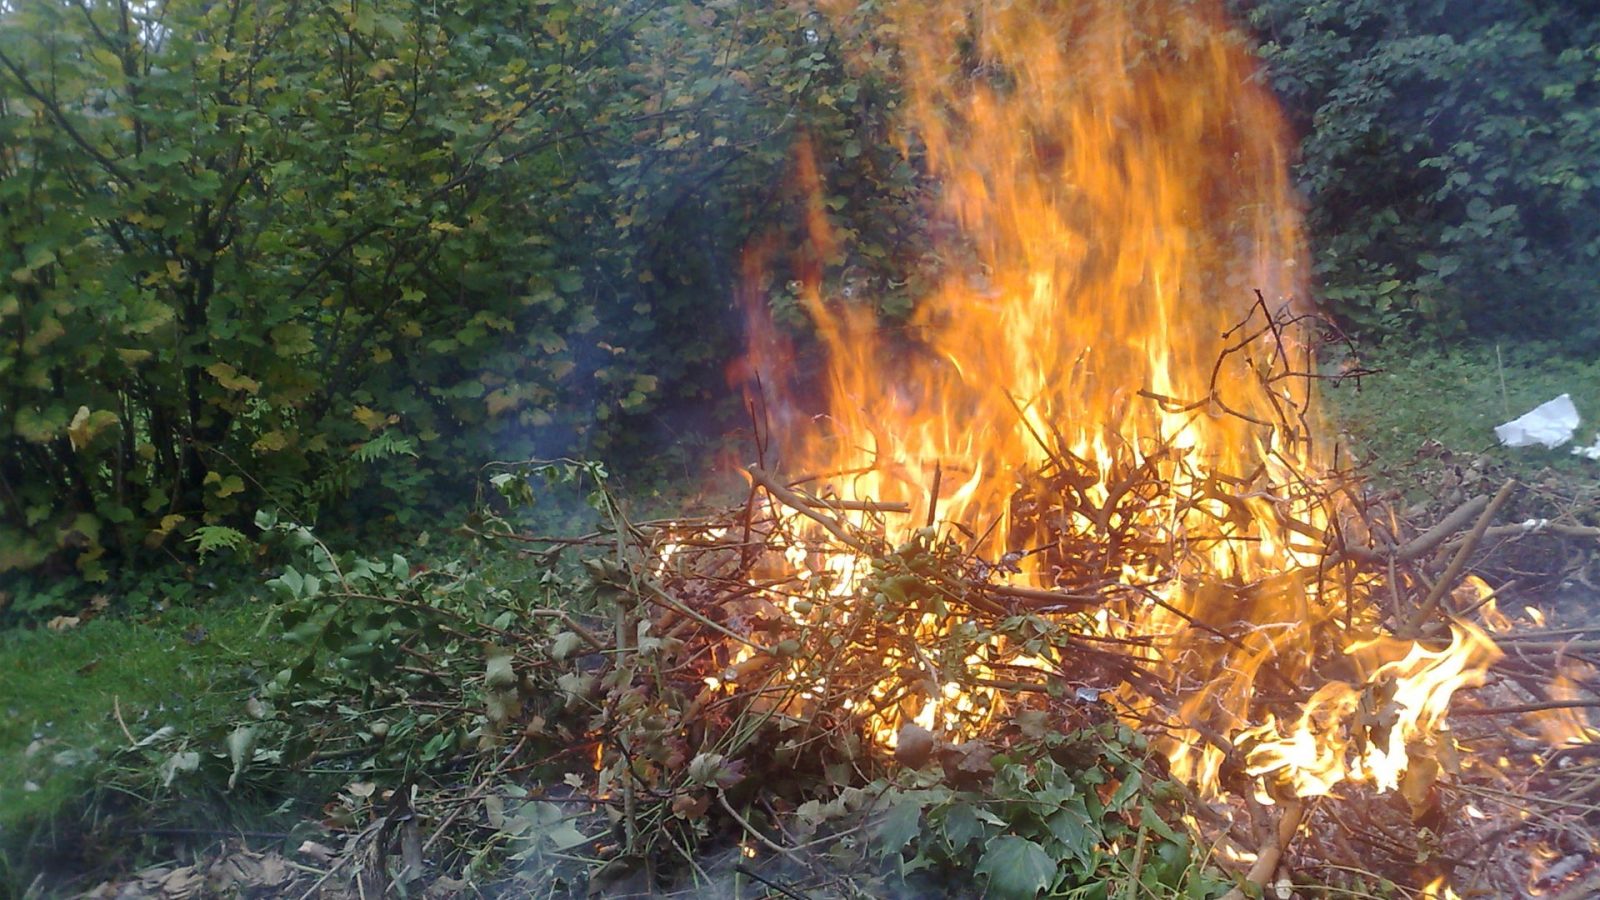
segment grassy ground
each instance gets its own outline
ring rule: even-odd
[[[1378,374],[1330,387],[1324,392],[1345,444],[1381,480],[1393,480],[1433,441],[1456,459],[1480,456],[1527,480],[1548,469],[1572,478],[1600,478],[1600,462],[1571,455],[1571,447],[1591,444],[1600,428],[1600,360],[1555,359],[1537,345],[1504,346],[1485,345],[1450,349],[1388,348],[1363,353],[1361,364],[1380,370]],[[1556,449],[1501,447],[1492,429],[1563,393],[1570,393],[1582,421],[1572,443]]]
[[[239,714],[252,690],[284,662],[284,645],[273,634],[261,632],[266,610],[262,591],[246,585],[201,607],[175,608],[140,619],[106,616],[62,632],[41,629],[0,632],[0,861],[0,884],[26,874],[41,860],[32,857],[82,829],[81,817],[101,814],[106,804],[86,802],[109,791],[138,791],[160,780],[148,770],[171,756],[175,745],[162,740],[160,754],[132,751],[130,746],[168,727],[188,737],[188,746],[201,753],[224,752],[222,743],[204,746],[227,716]]]

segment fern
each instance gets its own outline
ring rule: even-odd
[[[354,453],[355,458],[362,462],[371,462],[381,459],[404,455],[416,458],[418,455],[410,439],[396,436],[386,429],[385,431],[358,446]]]
[[[245,545],[248,540],[245,534],[232,527],[209,525],[198,527],[188,539],[189,543],[195,544],[198,553],[203,559],[207,554],[220,550],[234,550]]]

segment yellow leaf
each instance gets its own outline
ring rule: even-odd
[[[81,406],[68,425],[69,440],[74,450],[80,450],[86,448],[94,438],[108,427],[120,421],[115,413],[104,410],[91,412],[87,406]]]
[[[352,415],[355,420],[364,426],[370,431],[375,431],[383,427],[385,423],[385,415],[361,404],[352,411]]]
[[[490,393],[486,398],[486,404],[489,415],[494,418],[507,410],[517,407],[522,399],[507,387]]]
[[[69,420],[63,407],[51,407],[41,413],[30,407],[24,406],[15,415],[15,432],[29,442],[43,444],[56,439]]]
[[[23,342],[22,349],[25,355],[37,355],[44,348],[66,334],[65,328],[57,318],[48,315],[43,317],[37,326],[31,331]]]
[[[258,451],[274,452],[284,450],[289,445],[289,436],[281,430],[275,430],[262,435],[253,443],[252,449]]]
[[[237,391],[241,390],[253,395],[259,391],[260,385],[258,381],[240,374],[233,366],[222,362],[216,362],[205,370],[214,377],[223,388],[232,391]]]
[[[376,363],[383,364],[393,359],[393,353],[388,348],[379,346],[372,351],[372,360]]]
[[[216,490],[216,496],[219,498],[225,498],[241,492],[245,490],[245,486],[240,476],[236,475],[231,475],[224,479]]]
[[[150,350],[131,348],[118,348],[116,352],[119,358],[125,363],[129,365],[134,365],[145,361],[151,358],[153,354]]]
[[[166,274],[169,279],[175,282],[179,282],[183,280],[184,276],[184,269],[182,263],[175,260],[168,260],[165,265]]]
[[[90,409],[86,405],[80,407],[70,421],[67,429],[70,443],[74,450],[78,450],[87,445],[88,441],[88,422],[90,414]]]

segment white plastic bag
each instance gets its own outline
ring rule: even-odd
[[[1540,445],[1550,448],[1557,448],[1570,440],[1579,424],[1579,416],[1569,394],[1565,393],[1511,421],[1498,426],[1494,430],[1501,444],[1508,447],[1522,447]]]

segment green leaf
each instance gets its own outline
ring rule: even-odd
[[[250,726],[239,726],[227,737],[226,746],[229,758],[232,763],[232,771],[227,782],[229,791],[235,787],[237,779],[252,759],[258,735],[257,728]]]
[[[998,898],[1033,898],[1041,891],[1052,886],[1057,878],[1057,865],[1039,844],[1024,838],[1009,835],[999,837],[991,841],[975,869],[975,873],[988,879],[987,896]]]
[[[1129,799],[1137,793],[1142,785],[1142,777],[1140,773],[1134,772],[1126,778],[1114,793],[1110,801],[1108,808],[1112,810],[1121,810]]]
[[[890,812],[878,829],[877,836],[887,853],[899,853],[920,831],[920,820],[925,801],[917,798],[907,797],[902,799]]]
[[[199,527],[188,537],[188,542],[196,545],[197,551],[201,557],[219,550],[231,550],[245,545],[248,539],[243,533],[230,527],[208,525]]]
[[[967,803],[958,803],[948,808],[944,814],[942,823],[944,838],[950,845],[953,852],[959,854],[974,840],[984,835],[985,829],[974,807]]]
[[[1096,836],[1092,828],[1092,820],[1084,808],[1082,798],[1076,797],[1066,805],[1050,815],[1045,823],[1050,833],[1059,844],[1061,852],[1079,861],[1088,861],[1096,842]]]

